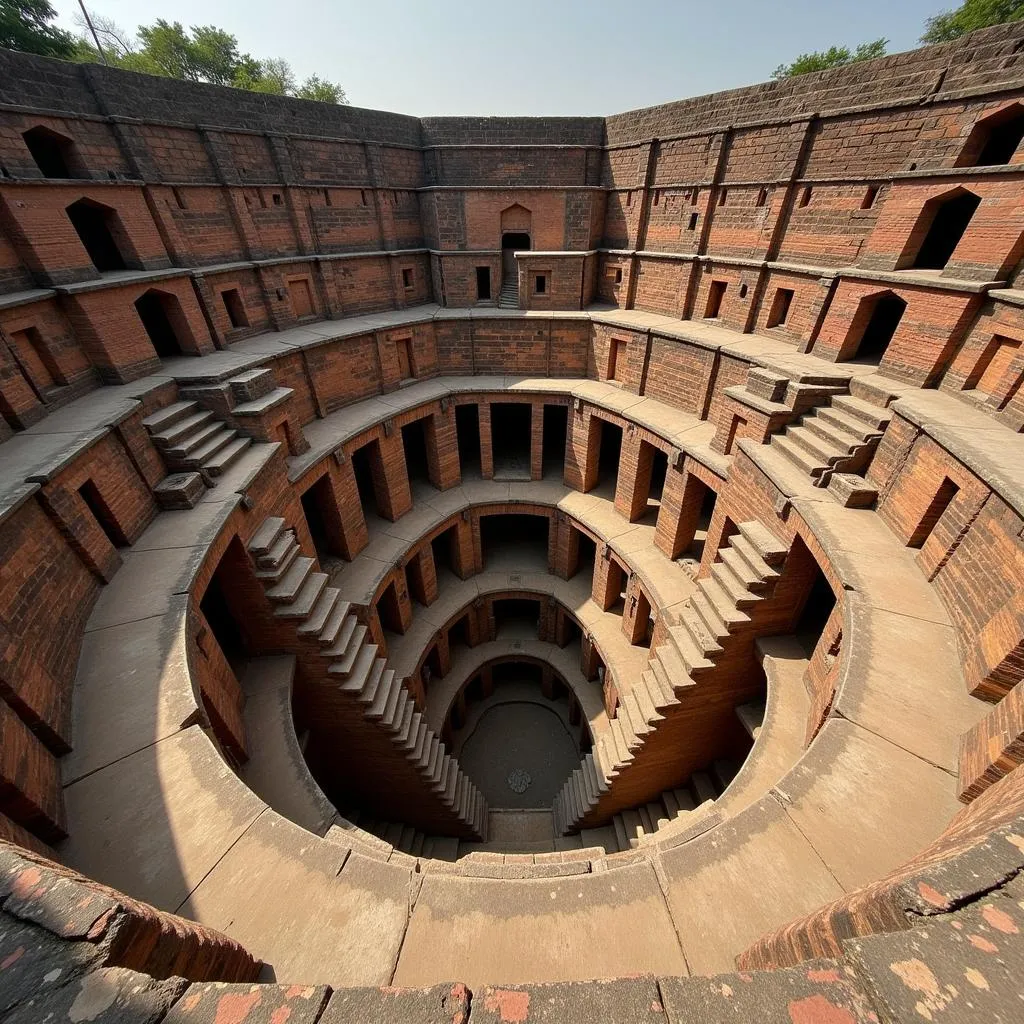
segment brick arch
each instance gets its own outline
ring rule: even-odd
[[[510,233],[517,234],[527,234],[532,236],[532,214],[530,210],[518,203],[516,203],[501,212],[500,217],[500,231],[502,235]]]
[[[1024,136],[1024,106],[1017,100],[998,109],[976,122],[967,137],[954,165],[958,167],[981,166],[996,166],[1010,164]]]

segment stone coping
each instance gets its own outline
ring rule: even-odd
[[[654,607],[663,611],[677,606],[687,599],[694,586],[685,571],[654,546],[655,526],[649,522],[630,523],[615,511],[610,497],[597,491],[580,493],[555,480],[513,482],[473,479],[443,492],[423,483],[412,488],[413,508],[393,523],[383,520],[376,521],[367,547],[332,573],[332,585],[343,588],[348,601],[365,606],[372,604],[390,571],[408,560],[413,550],[461,512],[493,505],[524,504],[539,506],[562,512],[594,534],[638,575]],[[506,570],[547,573],[547,565],[539,569],[525,563]]]
[[[421,662],[437,632],[481,597],[498,596],[513,591],[541,597],[552,597],[580,626],[584,633],[591,637],[609,672],[624,694],[629,692],[646,666],[649,654],[648,648],[631,645],[620,627],[621,619],[616,613],[602,611],[590,597],[590,583],[577,577],[566,581],[542,571],[532,572],[484,572],[463,580],[445,575],[440,599],[415,615],[411,629],[403,636],[389,638],[389,661],[402,680],[408,678]],[[430,708],[432,683],[428,688],[427,703]]]
[[[440,735],[455,698],[466,682],[485,665],[501,660],[531,658],[551,665],[570,689],[588,723],[592,737],[596,738],[609,728],[609,720],[604,710],[600,684],[586,680],[579,669],[578,646],[571,644],[563,648],[552,642],[540,641],[534,636],[516,636],[512,630],[499,631],[498,639],[483,642],[471,648],[460,648],[453,654],[451,669],[447,675],[431,682],[427,688],[425,711],[429,725]]]
[[[224,763],[206,732],[182,645],[187,586],[265,455],[257,445],[252,464],[236,466],[195,510],[159,514],[102,593],[90,619],[75,694],[76,751],[68,757],[65,794],[71,835],[60,851],[72,866],[108,884],[227,932],[294,982],[420,984],[425,976],[464,976],[512,983],[527,970],[536,979],[574,979],[644,970],[719,971],[761,934],[895,868],[937,837],[957,808],[953,771],[942,764],[960,730],[971,722],[957,665],[935,641],[950,630],[945,612],[899,542],[870,511],[843,509],[821,490],[811,496],[783,480],[794,510],[806,519],[842,578],[850,608],[861,598],[863,616],[851,616],[845,649],[864,651],[856,672],[846,668],[834,711],[816,740],[773,789],[732,817],[711,816],[698,828],[620,855],[581,850],[543,855],[476,855],[467,863],[421,862],[422,883],[411,873],[417,862],[352,828],[318,838],[269,809]],[[916,647],[926,658],[892,690],[891,673],[906,657],[905,629],[923,629]],[[512,949],[539,951],[517,961]],[[942,676],[931,674],[931,662],[947,666]],[[467,925],[452,933],[452,916]]]

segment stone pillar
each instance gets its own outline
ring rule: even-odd
[[[447,631],[444,630],[439,632],[435,638],[435,645],[437,653],[437,658],[440,675],[443,679],[451,670],[451,659],[449,635]]]
[[[599,419],[584,411],[574,409],[570,412],[563,478],[566,486],[585,493],[597,485],[601,424]]]
[[[428,461],[428,471],[430,482],[441,491],[461,484],[461,475],[455,419],[455,406],[449,402],[445,401],[446,408],[427,417],[425,424],[425,433]]]
[[[451,554],[453,570],[461,579],[465,579],[479,571],[474,548],[474,529],[468,512],[464,512],[462,517],[456,521],[454,537],[451,546]]]
[[[330,480],[340,520],[340,535],[339,539],[343,557],[350,561],[368,544],[368,534],[359,494],[351,461],[342,450],[335,454],[334,464],[330,472]]]
[[[581,640],[581,651],[580,668],[581,672],[588,681],[592,681],[597,678],[599,665],[601,660],[596,648],[593,643],[592,637],[585,633]]]
[[[703,482],[691,473],[670,469],[667,475],[655,536],[655,545],[671,558],[675,559],[688,549],[693,541],[698,524],[702,505],[708,488]]]
[[[637,431],[630,425],[624,432],[614,503],[616,510],[631,522],[639,520],[646,513],[650,489],[654,450],[652,446],[641,439]]]
[[[592,586],[592,598],[603,611],[608,611],[618,601],[622,588],[623,571],[612,556],[610,547],[606,544],[600,552],[595,562]]]
[[[641,589],[638,579],[635,574],[629,580],[621,626],[623,633],[632,645],[644,645],[651,606],[646,596]]]
[[[480,445],[481,475],[483,479],[493,479],[494,472],[493,461],[493,453],[490,404],[486,402],[480,402],[478,406]]]
[[[543,696],[549,700],[554,700],[554,674],[552,669],[547,665],[541,665],[541,688]]]
[[[543,473],[543,441],[544,407],[542,403],[534,402],[531,407],[531,480],[538,481],[542,479]]]
[[[371,466],[374,488],[378,509],[384,518],[395,521],[412,507],[411,491],[400,430],[394,425],[393,421],[387,420],[383,433],[378,439],[377,455],[371,458]]]
[[[555,544],[553,557],[549,559],[549,567],[551,572],[563,579],[569,579],[574,575],[578,567],[579,549],[579,533],[564,512],[558,511],[553,518],[551,530],[555,537]]]
[[[407,565],[406,569],[412,596],[424,606],[429,606],[438,598],[438,588],[435,564],[431,545],[427,543],[420,548]]]

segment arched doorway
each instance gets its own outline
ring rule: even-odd
[[[126,270],[127,264],[122,247],[123,233],[116,213],[114,209],[84,198],[66,207],[66,212],[82,244],[98,272]]]
[[[504,306],[518,307],[518,279],[515,255],[516,251],[528,250],[530,246],[530,238],[529,234],[518,232],[511,232],[502,234],[502,284],[499,305]]]
[[[940,270],[946,267],[981,202],[980,196],[960,187],[942,196],[936,197],[926,203],[901,256],[897,269],[927,269]]]
[[[170,293],[152,289],[142,295],[134,304],[138,314],[158,356],[164,358],[184,355],[187,349],[194,349],[194,343],[187,319],[176,296]]]
[[[899,325],[907,306],[907,302],[889,290],[873,296],[867,296],[862,300],[854,317],[839,358],[844,361],[855,360],[876,365],[880,363]]]

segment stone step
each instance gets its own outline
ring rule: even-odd
[[[697,615],[701,621],[704,630],[713,637],[716,642],[720,644],[726,640],[730,632],[729,624],[720,616],[714,604],[702,589],[698,589],[690,598],[690,607]]]
[[[672,791],[666,791],[661,794],[660,799],[669,820],[674,819],[680,812],[679,804]]]
[[[235,430],[221,427],[216,434],[207,440],[201,447],[197,448],[189,455],[179,460],[181,464],[189,468],[207,470],[211,462],[215,461],[215,457],[235,441],[238,436]],[[251,442],[249,438],[238,439],[241,447],[235,454],[236,458]]]
[[[694,795],[688,788],[683,787],[672,790],[672,795],[681,812],[679,813],[685,813],[696,809],[697,805]]]
[[[403,719],[405,706],[411,700],[401,679],[397,679],[395,685],[390,688],[389,696],[380,719],[381,725],[393,732],[397,729]]]
[[[281,604],[276,607],[274,613],[276,617],[284,619],[305,619],[311,614],[323,590],[329,581],[329,577],[322,573],[312,573],[307,576],[294,601],[286,604]]]
[[[378,656],[374,661],[363,682],[362,686],[356,694],[357,701],[365,705],[372,705],[378,693],[383,682],[386,669],[386,661]]]
[[[766,709],[765,702],[761,700],[747,703],[736,707],[735,712],[737,717],[752,740],[756,740],[761,730]]]
[[[348,653],[353,643],[357,645],[361,642],[366,632],[366,627],[361,625],[353,614],[347,614],[332,644],[324,645],[325,649],[321,652],[324,657],[334,660],[342,658]]]
[[[262,367],[258,367],[246,371],[229,379],[228,384],[230,388],[234,402],[241,403],[251,401],[268,393],[274,389],[276,383],[273,371]]]
[[[256,417],[264,415],[276,407],[289,399],[294,392],[291,388],[279,387],[251,401],[236,405],[232,410],[232,415],[237,418]]]
[[[650,835],[656,831],[657,812],[656,811],[653,820],[649,811],[650,805],[639,805],[635,810],[639,816],[641,824],[643,836]]]
[[[151,432],[152,439],[157,447],[166,451],[176,448],[192,435],[214,422],[214,414],[208,410],[198,409],[158,432]]]
[[[394,729],[395,742],[401,747],[404,747],[410,732],[413,718],[416,712],[414,703],[410,700],[399,703],[402,710],[401,718]]]
[[[267,553],[256,556],[257,570],[275,570],[279,568],[283,559],[288,555],[293,545],[297,546],[295,530],[289,529],[283,531]]]
[[[414,710],[412,714],[408,730],[406,735],[399,738],[399,745],[402,750],[406,752],[410,752],[414,749],[419,738],[422,726],[423,717],[421,713]]]
[[[394,670],[384,667],[371,702],[364,712],[365,717],[377,721],[384,717],[385,710],[390,702],[392,710],[397,702],[401,687]],[[380,658],[382,666],[386,666],[386,662]]]
[[[691,673],[675,641],[659,646],[656,650],[656,672],[660,670],[664,672],[663,682],[667,682],[671,685],[673,694],[678,694],[694,685]],[[712,663],[702,654],[710,665]]]
[[[308,617],[297,628],[299,635],[305,637],[310,637],[319,634],[339,603],[340,591],[336,588],[328,586],[324,588],[316,605]]]
[[[820,423],[826,424],[846,434],[857,438],[860,443],[867,443],[879,439],[882,435],[883,431],[844,411],[834,405],[818,408],[813,418]]]
[[[748,591],[755,594],[762,594],[778,574],[763,562],[750,545],[750,553],[761,565],[765,571],[764,576],[758,574],[731,541],[728,546],[719,549],[718,556],[724,564],[728,566],[734,576],[743,586]],[[742,540],[741,536],[733,536],[732,541]]]
[[[856,474],[840,473],[834,473],[828,481],[828,492],[843,506],[849,508],[870,508],[875,504],[878,495],[876,489],[868,484],[864,478]]]
[[[624,717],[623,725],[628,727],[637,737],[641,738],[649,734],[652,730],[646,719],[637,699],[635,692],[631,691],[624,696],[619,704],[618,717]]]
[[[727,759],[718,759],[713,762],[711,771],[712,777],[720,794],[726,790],[739,770],[739,766],[732,761]]]
[[[740,534],[735,534],[729,540],[728,548],[736,552],[739,558],[753,575],[763,583],[763,590],[774,584],[780,574],[777,570],[764,559],[755,545],[747,538]],[[748,589],[756,589],[748,581]],[[744,576],[745,582],[748,577]]]
[[[738,608],[752,607],[764,598],[745,587],[744,581],[737,576],[728,562],[723,560],[713,563],[711,575],[728,596],[729,600]]]
[[[816,415],[804,418],[801,425],[820,438],[824,442],[850,455],[868,442],[861,436],[862,431],[850,431],[826,420],[822,417]]]
[[[377,648],[375,644],[364,644],[354,647],[351,655],[332,663],[327,671],[334,676],[344,677],[345,681],[341,687],[350,692],[358,692],[376,657]],[[351,679],[353,684],[348,685]]]
[[[825,440],[804,426],[791,426],[786,431],[784,437],[806,451],[811,459],[830,466],[850,453]]]
[[[261,525],[248,544],[248,551],[254,556],[267,555],[286,526],[284,518],[274,517],[268,517]]]
[[[310,557],[300,555],[294,559],[288,569],[276,584],[266,590],[267,597],[274,603],[283,604],[289,604],[295,600],[306,579],[315,568],[315,560]]]
[[[866,424],[874,430],[883,431],[888,426],[893,414],[888,410],[851,395],[837,395],[832,398],[831,406]]]
[[[761,558],[768,565],[774,567],[781,565],[786,559],[788,552],[788,547],[780,541],[764,526],[758,522],[745,522],[738,525],[740,535],[750,542]]]
[[[290,531],[282,536],[282,539],[288,541],[277,565],[272,568],[257,569],[255,573],[256,577],[262,581],[265,587],[279,583],[292,567],[297,559],[301,554],[301,548]],[[269,557],[265,560],[270,561]]]
[[[633,759],[632,750],[637,748],[640,744],[636,737],[627,729],[619,718],[613,718],[610,722],[610,731],[613,741],[617,764],[625,764]]]
[[[736,628],[750,622],[750,616],[736,606],[729,594],[717,579],[712,576],[701,580],[698,585],[701,591],[713,606],[716,614],[725,624],[730,632]]]
[[[153,492],[159,508],[166,510],[183,510],[195,508],[206,491],[206,486],[201,475],[196,472],[181,472],[169,475],[154,487]]]
[[[323,656],[333,658],[329,671],[338,675],[347,675],[351,670],[354,662],[363,646],[367,633],[367,627],[357,623],[353,633],[343,653],[336,657],[327,652],[322,652]]]
[[[784,435],[776,435],[771,442],[771,446],[805,473],[813,478],[821,475],[828,467],[824,461],[818,461],[803,448]]]
[[[194,430],[179,438],[173,445],[169,445],[163,449],[165,454],[169,459],[180,460],[204,457],[200,454],[220,433],[230,430],[221,421],[213,419],[210,415],[205,423]]]
[[[351,610],[351,603],[340,600],[334,607],[331,614],[324,623],[319,633],[318,639],[321,646],[331,647],[337,642],[345,626]],[[353,621],[352,629],[356,620],[352,615]]]
[[[617,814],[613,816],[612,823],[614,828],[617,846],[619,851],[629,850],[630,846],[628,836],[626,829],[625,823],[621,814]]]
[[[698,804],[702,804],[708,801],[713,801],[717,795],[717,791],[711,778],[706,772],[694,772],[690,778],[690,786],[693,791]]]
[[[198,403],[194,401],[177,401],[151,414],[142,420],[142,424],[150,435],[162,432],[170,428],[198,408]]]
[[[713,669],[714,663],[704,652],[688,626],[671,627],[669,631],[681,660],[685,666],[687,675],[692,679],[696,680],[701,675]],[[719,653],[722,648],[716,643]]]
[[[217,477],[223,475],[229,467],[235,463],[252,445],[252,439],[246,436],[240,436],[219,450],[216,455],[203,461],[202,468],[213,477]]]
[[[636,848],[641,837],[645,832],[642,821],[638,811],[631,809],[622,812],[621,815],[625,829],[628,843],[630,848]]]
[[[660,714],[646,686],[641,681],[641,685],[634,685],[632,692],[645,722],[649,726],[664,720],[664,715]]]

